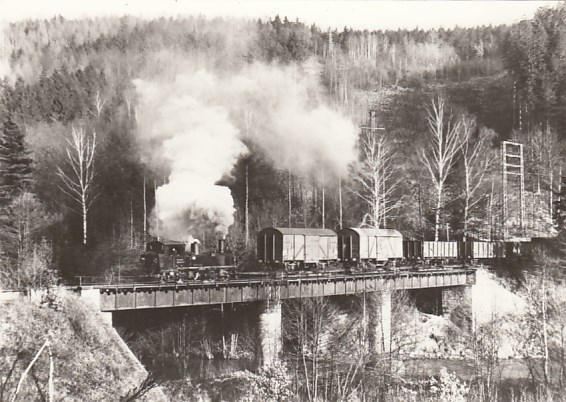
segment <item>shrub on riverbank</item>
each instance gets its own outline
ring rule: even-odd
[[[21,385],[16,399],[22,401],[46,400],[49,392],[50,361],[49,352],[51,352],[53,367],[52,371],[54,400],[76,401],[117,400],[141,383],[143,376],[132,364],[131,357],[116,344],[116,340],[110,332],[114,330],[100,323],[98,314],[76,296],[65,294],[54,296],[52,292],[50,297],[42,297],[42,300],[17,300],[0,308],[0,371],[0,400],[12,400],[19,381],[27,367],[45,342],[49,340],[49,347],[37,358]]]

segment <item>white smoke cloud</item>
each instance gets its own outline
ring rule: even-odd
[[[221,75],[202,70],[177,75],[173,83],[137,80],[135,83],[142,102],[140,130],[146,144],[151,144],[146,158],[159,166],[165,163],[170,171],[168,183],[158,188],[156,192],[161,235],[182,240],[190,235],[197,236],[209,228],[224,235],[234,219],[234,204],[229,189],[215,184],[224,176],[229,174],[240,155],[247,152],[243,140],[250,141],[272,160],[275,166],[301,175],[310,174],[345,175],[348,165],[355,157],[356,130],[349,120],[324,105],[321,87],[316,76],[297,66],[279,67],[256,64],[229,75]]]
[[[9,42],[7,38],[5,33],[8,28],[8,24],[0,21],[0,79],[4,78],[8,78],[10,82],[16,81],[13,77],[13,73],[9,62],[10,50]]]
[[[294,174],[311,174],[323,171],[329,175],[346,175],[348,165],[355,157],[355,144],[357,133],[351,121],[325,105],[318,76],[309,74],[299,67],[274,68],[256,64],[243,71],[240,75],[234,77],[226,82],[226,89],[237,102],[237,114],[241,116],[251,111],[252,140],[272,161],[277,167],[290,170]]]
[[[247,150],[240,140],[237,128],[231,123],[226,109],[206,102],[205,95],[215,78],[203,72],[192,75],[180,77],[172,84],[166,85],[139,81],[135,83],[144,103],[140,126],[142,135],[153,145],[149,152],[167,164],[170,171],[169,181],[157,189],[156,196],[159,224],[159,233],[173,239],[185,239],[192,233],[199,233],[211,227],[217,234],[226,235],[229,226],[233,223],[234,204],[229,189],[215,184],[232,168],[240,154]]]

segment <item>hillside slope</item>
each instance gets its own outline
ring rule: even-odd
[[[145,371],[128,350],[124,348],[118,335],[113,328],[103,323],[97,312],[74,295],[62,294],[46,300],[19,300],[0,306],[0,356],[0,372],[3,373],[0,379],[0,400],[12,399],[18,382],[22,374],[46,340],[50,340],[54,366],[54,401],[119,401],[141,384],[147,375]],[[45,400],[48,392],[49,358],[47,353],[43,353],[39,357],[22,384],[17,400],[24,401]],[[145,398],[152,401],[164,400],[159,390],[151,390]]]

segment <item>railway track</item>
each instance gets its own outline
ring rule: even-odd
[[[135,277],[137,280],[133,281],[134,277],[117,278],[96,281],[91,277],[89,281],[85,281],[82,276],[79,282],[79,286],[91,286],[102,289],[113,289],[117,290],[162,289],[213,288],[221,286],[238,287],[242,286],[287,285],[295,283],[341,281],[381,278],[404,278],[414,276],[433,275],[442,275],[448,273],[466,273],[475,269],[463,266],[451,266],[449,267],[438,267],[423,269],[415,269],[411,267],[399,267],[393,270],[379,270],[363,272],[298,272],[289,273],[285,272],[269,273],[239,273],[232,277],[219,279],[187,280],[181,279],[169,282],[149,277]]]

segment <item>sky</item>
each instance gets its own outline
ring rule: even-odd
[[[93,16],[130,14],[149,18],[163,16],[172,16],[193,14],[211,17],[235,17],[267,19],[276,15],[286,16],[291,20],[297,19],[308,24],[315,23],[323,30],[329,27],[341,29],[346,26],[356,29],[436,28],[451,28],[457,25],[463,27],[482,25],[510,24],[533,16],[537,8],[544,6],[554,6],[559,2],[541,1],[313,1],[237,1],[141,0],[102,0],[96,1],[64,0],[0,0],[0,20],[11,21],[28,18],[48,18],[58,14],[70,19]]]

